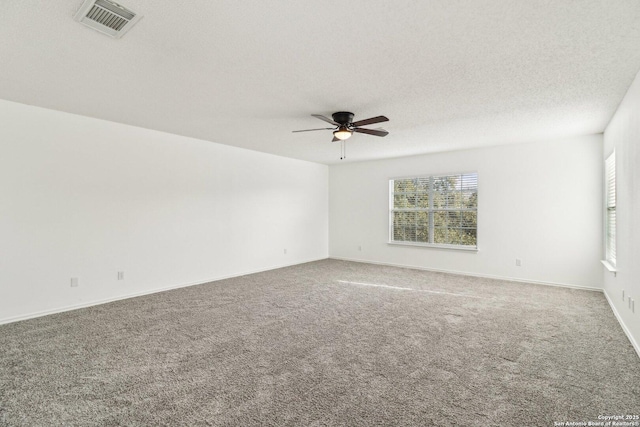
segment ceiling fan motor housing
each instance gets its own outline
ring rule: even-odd
[[[340,124],[344,126],[347,126],[352,123],[354,116],[354,114],[350,112],[337,112],[332,114],[332,117],[335,122]]]

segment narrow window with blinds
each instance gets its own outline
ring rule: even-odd
[[[606,191],[605,198],[606,220],[606,225],[605,260],[614,267],[616,266],[616,176],[615,153],[614,151],[605,161],[605,185]]]
[[[390,243],[403,243],[416,245],[471,248],[477,248],[477,222],[478,180],[477,173],[466,173],[462,174],[445,175],[395,179],[390,180]]]

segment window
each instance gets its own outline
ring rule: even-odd
[[[477,215],[478,191],[477,173],[419,177],[390,180],[390,243],[405,243],[429,246],[430,245],[456,247],[477,248]]]
[[[606,225],[605,258],[614,268],[616,264],[616,178],[615,151],[605,160],[605,186],[606,192],[605,197],[606,219]]]

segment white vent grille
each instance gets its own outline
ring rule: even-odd
[[[115,38],[119,38],[131,28],[131,27],[142,17],[120,5],[109,0],[85,0],[83,4],[75,15],[74,19],[91,28]]]

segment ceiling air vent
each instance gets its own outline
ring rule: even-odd
[[[79,22],[100,32],[115,38],[120,38],[142,17],[118,4],[109,0],[85,0],[81,7],[75,15],[74,19]]]

